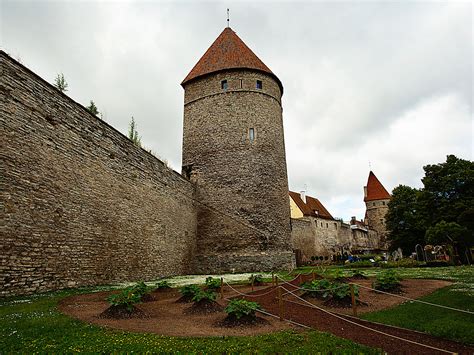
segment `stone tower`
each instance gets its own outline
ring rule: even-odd
[[[288,197],[288,187],[283,128],[281,99],[283,88],[281,81],[243,42],[231,28],[226,27],[182,82],[184,90],[184,112],[182,173],[195,183],[198,215],[197,240],[193,270],[200,273],[268,270],[294,267],[294,259],[290,243],[290,213]]]
[[[369,228],[376,231],[379,237],[381,249],[387,249],[388,247],[386,239],[387,231],[385,221],[386,214],[388,210],[388,203],[391,197],[387,191],[372,171],[370,171],[367,184],[364,188],[364,201],[366,205],[366,224],[368,224]]]

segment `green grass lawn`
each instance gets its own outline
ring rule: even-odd
[[[287,331],[266,335],[251,337],[230,337],[184,338],[159,336],[154,334],[134,333],[111,330],[77,321],[62,314],[57,310],[57,302],[68,295],[87,291],[81,291],[65,291],[28,297],[12,298],[0,301],[0,353],[28,353],[39,352],[58,353],[83,352],[139,352],[174,353],[178,352],[185,353],[301,353],[380,353],[375,350],[325,333],[314,331],[297,332],[293,331]]]
[[[437,336],[469,344],[474,344],[474,315],[457,312],[414,302],[406,302],[401,305],[386,310],[365,314],[361,318],[373,321],[421,331]],[[419,278],[448,280],[456,282],[452,286],[448,286],[420,299],[420,300],[474,312],[474,268],[469,266],[461,267],[417,268],[399,268],[395,271],[403,278]],[[379,268],[370,268],[366,269],[359,269],[369,276],[374,276],[384,270]],[[335,269],[342,269],[337,267],[332,267],[324,270],[320,269],[322,274],[329,274]],[[300,268],[298,272],[309,272],[311,268]],[[343,269],[347,275],[351,275],[352,269]]]

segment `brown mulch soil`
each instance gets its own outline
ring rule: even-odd
[[[134,306],[130,312],[125,306],[111,306],[98,315],[99,318],[120,319],[141,318],[146,318],[149,316],[145,312],[140,309]]]
[[[205,314],[209,313],[222,312],[224,308],[223,306],[216,302],[203,299],[202,300],[198,302],[194,302],[191,307],[187,308],[184,312],[186,314]]]
[[[395,338],[393,336],[409,340],[443,350],[465,354],[474,354],[474,348],[469,346],[436,337],[420,332],[371,322],[343,314],[353,311],[349,308],[341,312],[341,308],[333,309],[324,306],[320,308],[340,313],[335,316],[326,312],[307,305],[307,304],[290,294],[284,297],[284,317],[295,322],[306,325],[318,330],[329,332],[337,336],[348,339],[372,347],[381,349],[385,352],[399,354],[446,354],[441,351]],[[449,282],[434,280],[403,280],[403,284],[406,297],[417,298],[430,293],[439,288],[447,286]],[[369,290],[360,289],[360,299],[366,301],[369,307],[374,310],[390,307],[402,303],[403,300],[392,296],[375,293]],[[279,312],[278,306],[277,293],[275,292],[256,298],[244,297],[247,299],[259,302],[266,311],[275,314]],[[321,306],[321,300],[310,300],[313,304]],[[285,284],[286,289],[293,291],[292,286]],[[369,287],[371,280],[363,280],[360,284],[365,281]],[[370,330],[372,329],[388,334],[386,335]]]
[[[253,317],[251,316],[243,316],[239,319],[236,318],[236,317],[228,316],[227,317],[217,323],[217,325],[224,327],[239,327],[256,326],[270,323],[265,319],[258,316]]]
[[[219,325],[228,315],[224,312],[218,312],[202,314],[185,314],[184,311],[190,307],[189,303],[176,302],[181,296],[176,288],[169,292],[153,292],[154,301],[139,304],[135,307],[148,314],[148,318],[129,318],[123,319],[99,318],[100,314],[109,307],[106,297],[115,292],[100,292],[67,297],[60,302],[59,308],[62,312],[75,318],[94,324],[127,331],[152,333],[169,336],[194,336],[198,337],[209,336],[249,336],[274,332],[291,329],[299,330],[299,328],[265,315],[258,316],[264,320],[252,326],[226,327]],[[247,293],[251,291],[250,287],[235,286],[242,292]],[[227,297],[235,295],[231,290],[226,290],[224,296]],[[227,304],[224,300],[218,299],[219,305],[223,307]]]

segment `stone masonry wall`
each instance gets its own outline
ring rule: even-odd
[[[280,88],[272,76],[257,71],[245,70],[228,70],[193,80],[185,85],[184,129],[183,134],[183,171],[188,170],[196,187],[197,199],[209,207],[199,206],[198,221],[196,271],[204,273],[213,272],[268,270],[276,268],[291,268],[294,262],[290,241],[290,214],[288,196],[288,186],[284,140]],[[253,142],[249,137],[249,129],[254,128],[255,136]],[[263,89],[256,89],[256,80],[262,80]],[[221,87],[222,80],[227,80],[228,86],[226,90]]]
[[[24,294],[80,286],[106,284],[125,281],[148,280],[171,275],[188,273],[195,247],[197,213],[193,198],[194,186],[144,150],[135,146],[123,135],[2,52],[0,52],[0,112],[2,144],[2,168],[1,192],[4,222],[1,227],[0,248],[0,296]]]

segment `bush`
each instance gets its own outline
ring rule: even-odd
[[[376,279],[373,284],[373,288],[377,289],[378,290],[387,291],[399,289],[401,287],[400,280],[394,270],[385,270],[387,271],[383,271],[376,276]]]
[[[171,288],[171,284],[170,286],[169,282],[165,281],[160,281],[162,282],[157,283],[155,287],[158,290],[164,289],[168,289]]]
[[[426,267],[444,267],[451,266],[453,265],[449,262],[444,260],[431,260],[426,262]]]
[[[248,301],[243,299],[232,299],[229,303],[225,309],[225,311],[230,317],[234,317],[238,319],[245,316],[252,318],[256,317],[255,311],[261,309],[259,304],[255,302]]]
[[[332,287],[331,292],[331,296],[336,299],[342,300],[344,299],[348,299],[352,297],[351,292],[350,285],[346,283],[340,283],[338,284],[334,284]],[[355,298],[358,298],[359,293],[359,289],[357,285],[353,285]]]
[[[196,303],[197,303],[204,300],[205,301],[213,302],[215,301],[217,297],[217,293],[212,291],[204,291],[200,289],[199,291],[195,293],[193,298],[191,299]]]
[[[215,290],[220,288],[221,286],[221,281],[220,279],[211,277],[207,277],[205,282],[206,286],[207,289],[211,290]]]
[[[359,270],[353,270],[352,273],[351,277],[356,278],[361,278],[366,279],[367,277],[367,275],[363,272]]]
[[[310,282],[304,283],[301,287],[305,289],[305,295],[315,298],[319,297],[320,298],[326,298],[330,296],[331,294],[331,289],[333,285],[333,283],[326,279],[322,279],[320,280],[314,280]]]
[[[370,267],[374,266],[373,263],[367,260],[368,261],[359,261],[347,264],[344,265],[345,268],[363,268]]]
[[[201,291],[200,287],[196,285],[187,285],[180,288],[180,292],[182,295],[184,297],[192,299],[197,293]]]
[[[128,287],[117,294],[111,295],[107,297],[107,301],[113,306],[118,307],[125,307],[130,313],[133,309],[135,304],[141,303],[141,299],[144,294],[138,293],[134,287]]]
[[[263,276],[260,274],[256,274],[258,275],[251,275],[248,280],[249,280],[249,284],[259,285],[263,284]]]
[[[344,271],[341,269],[335,269],[329,276],[330,278],[336,281],[339,281],[344,279],[345,277]]]
[[[146,286],[146,284],[142,281],[141,281],[136,284],[130,287],[133,292],[139,294],[141,297],[150,291],[150,288]]]

